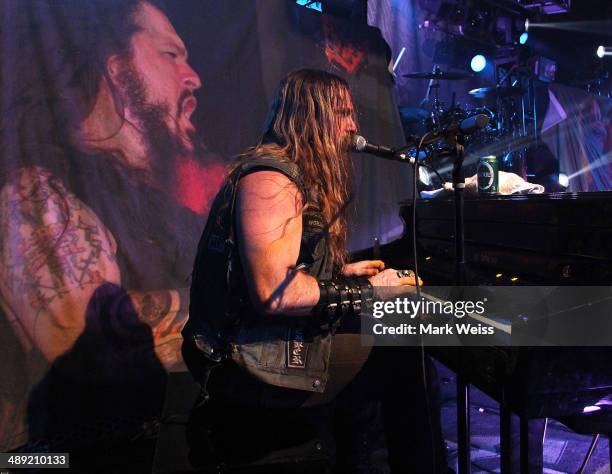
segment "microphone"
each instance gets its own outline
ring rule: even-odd
[[[395,156],[395,151],[392,149],[383,145],[378,145],[370,143],[361,135],[355,135],[353,139],[353,150],[357,152],[368,153],[378,156],[387,158]]]

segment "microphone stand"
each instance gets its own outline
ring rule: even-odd
[[[465,178],[463,169],[464,153],[464,136],[459,133],[451,137],[454,143],[455,157],[452,174],[452,180],[454,192],[455,222],[455,286],[459,287],[466,284],[465,240],[464,231],[464,204]],[[458,443],[458,474],[469,474],[471,470],[470,429],[470,402],[469,381],[462,367],[461,359],[464,351],[458,351],[457,355],[459,360],[456,373],[457,421]]]
[[[465,242],[464,233],[464,202],[465,180],[463,169],[464,153],[464,137],[458,134],[455,138],[455,159],[452,174],[452,180],[454,192],[455,212],[455,286],[463,286],[466,282]]]
[[[464,202],[465,180],[463,169],[464,153],[464,138],[462,134],[458,134],[453,137],[455,148],[455,159],[452,174],[452,180],[454,192],[455,222],[455,284],[457,288],[466,283],[465,242],[464,233]],[[465,374],[461,367],[460,361],[456,373],[457,419],[458,443],[458,473],[467,474],[471,473],[470,432],[470,402],[469,383]],[[462,359],[462,351],[458,351],[458,358]]]
[[[452,174],[452,180],[454,192],[455,222],[455,274],[454,279],[456,288],[466,283],[465,243],[464,232],[464,202],[465,178],[463,169],[464,155],[464,135],[458,130],[450,130],[446,138],[449,143],[454,145],[455,157]],[[459,360],[456,376],[458,451],[458,474],[469,474],[471,470],[470,435],[470,403],[469,382],[465,373],[461,368],[463,363]],[[414,146],[413,144],[392,150],[392,154],[383,158],[395,161],[414,164],[414,184],[416,188],[416,176],[419,167],[418,156],[421,146],[428,143],[424,136],[421,140],[416,140],[417,146],[417,155],[414,161],[403,152]],[[413,241],[415,256],[415,273],[418,279],[416,247],[416,193],[413,205]],[[420,300],[420,289],[417,283],[417,296]],[[462,351],[457,351],[458,359],[462,359]]]
[[[465,179],[463,168],[464,156],[464,134],[458,131],[449,131],[449,135],[446,138],[449,143],[453,145],[455,157],[452,174],[452,180],[454,192],[455,222],[455,269],[454,282],[456,286],[461,286],[465,284],[467,277],[465,257],[464,216],[464,201]],[[404,153],[407,149],[415,147],[411,144],[400,148],[393,149],[393,154],[389,156],[383,157],[385,159],[414,164],[414,172],[418,174],[418,156],[413,160]],[[428,144],[434,141],[420,140],[414,140],[413,136],[410,141],[418,144],[421,143]]]
[[[464,134],[457,129],[447,131],[446,140],[454,147],[455,155],[452,174],[452,180],[454,192],[455,224],[455,273],[454,277],[455,287],[459,287],[466,284],[467,276],[465,257],[464,215],[464,202],[465,178],[463,169],[464,155]],[[462,351],[458,351],[457,355],[459,359],[456,373],[457,417],[458,441],[458,474],[469,474],[471,470],[470,435],[470,403],[469,382],[465,373],[461,368]],[[403,152],[414,146],[413,144],[392,150],[392,154],[383,158],[391,160],[414,164],[415,181],[414,186],[416,186],[416,173],[418,173],[418,154],[422,145],[430,143],[436,140],[428,142],[425,136],[416,141],[417,145],[417,155],[414,161]],[[413,243],[415,247],[415,272],[418,278],[416,255],[416,241],[417,235],[415,226],[416,222],[416,199],[413,203]],[[417,294],[420,299],[420,292],[417,284]]]

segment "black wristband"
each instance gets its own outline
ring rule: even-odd
[[[373,298],[373,289],[371,284],[367,278],[363,277],[356,278],[337,278],[330,280],[318,280],[320,295],[319,301],[313,309],[312,313],[319,318],[320,326],[322,330],[333,330],[339,326],[342,317],[346,315],[351,315],[358,316],[372,308]]]
[[[374,291],[371,283],[367,277],[358,277],[356,280],[358,281],[361,295],[360,309],[359,314],[370,312],[373,308]]]
[[[336,319],[338,303],[337,302],[337,290],[332,280],[318,280],[318,283],[320,294],[319,300],[311,312],[318,317],[321,328],[325,330],[329,329],[330,323]]]
[[[351,286],[346,280],[342,278],[335,279],[336,286],[338,290],[338,303],[339,317],[342,317],[351,313],[352,307],[352,297]]]

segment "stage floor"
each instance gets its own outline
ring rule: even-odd
[[[187,458],[187,448],[184,442],[184,430],[185,412],[181,411],[190,409],[186,400],[195,398],[197,390],[187,373],[178,374],[171,374],[164,419],[170,422],[161,424],[153,466],[153,473],[191,472]],[[472,408],[471,418],[472,442],[471,454],[473,474],[500,472],[499,433],[499,405],[493,400],[472,386],[471,390]],[[592,439],[592,436],[575,434],[560,423],[551,419],[548,425],[544,449],[544,474],[575,473],[582,463]],[[457,452],[455,374],[444,366],[436,362],[440,383],[442,399],[442,427],[448,450],[448,464],[453,469],[457,469]],[[608,458],[608,439],[602,436],[585,472],[592,474],[610,473]]]
[[[471,454],[473,474],[500,472],[499,404],[476,388],[471,387]],[[592,439],[592,436],[575,434],[559,422],[549,419],[544,449],[544,473],[551,474],[577,472],[586,454]],[[455,385],[455,373],[436,362],[442,395],[442,427],[448,449],[449,466],[456,470],[457,464],[456,402]],[[585,472],[592,474],[610,473],[608,458],[608,439],[602,436]]]

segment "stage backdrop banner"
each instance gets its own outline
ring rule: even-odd
[[[569,191],[575,192],[588,191],[612,191],[612,99],[589,93],[582,90],[553,83],[548,90],[548,108],[542,124],[542,139],[558,159],[560,171],[569,177]]]
[[[180,353],[180,331],[188,315],[188,291],[195,250],[212,200],[223,179],[225,167],[233,156],[258,140],[272,94],[280,79],[293,69],[308,67],[328,70],[346,78],[354,93],[361,133],[372,141],[398,147],[404,143],[388,71],[389,50],[377,29],[348,23],[285,0],[180,1],[140,4],[135,0],[7,0],[0,3],[0,355],[0,450],[67,451],[106,440],[133,439],[153,433],[163,405],[167,372],[185,370]],[[397,203],[410,195],[410,172],[405,165],[355,156],[356,192],[350,229],[352,249],[370,246],[374,236],[384,241],[401,234]]]

